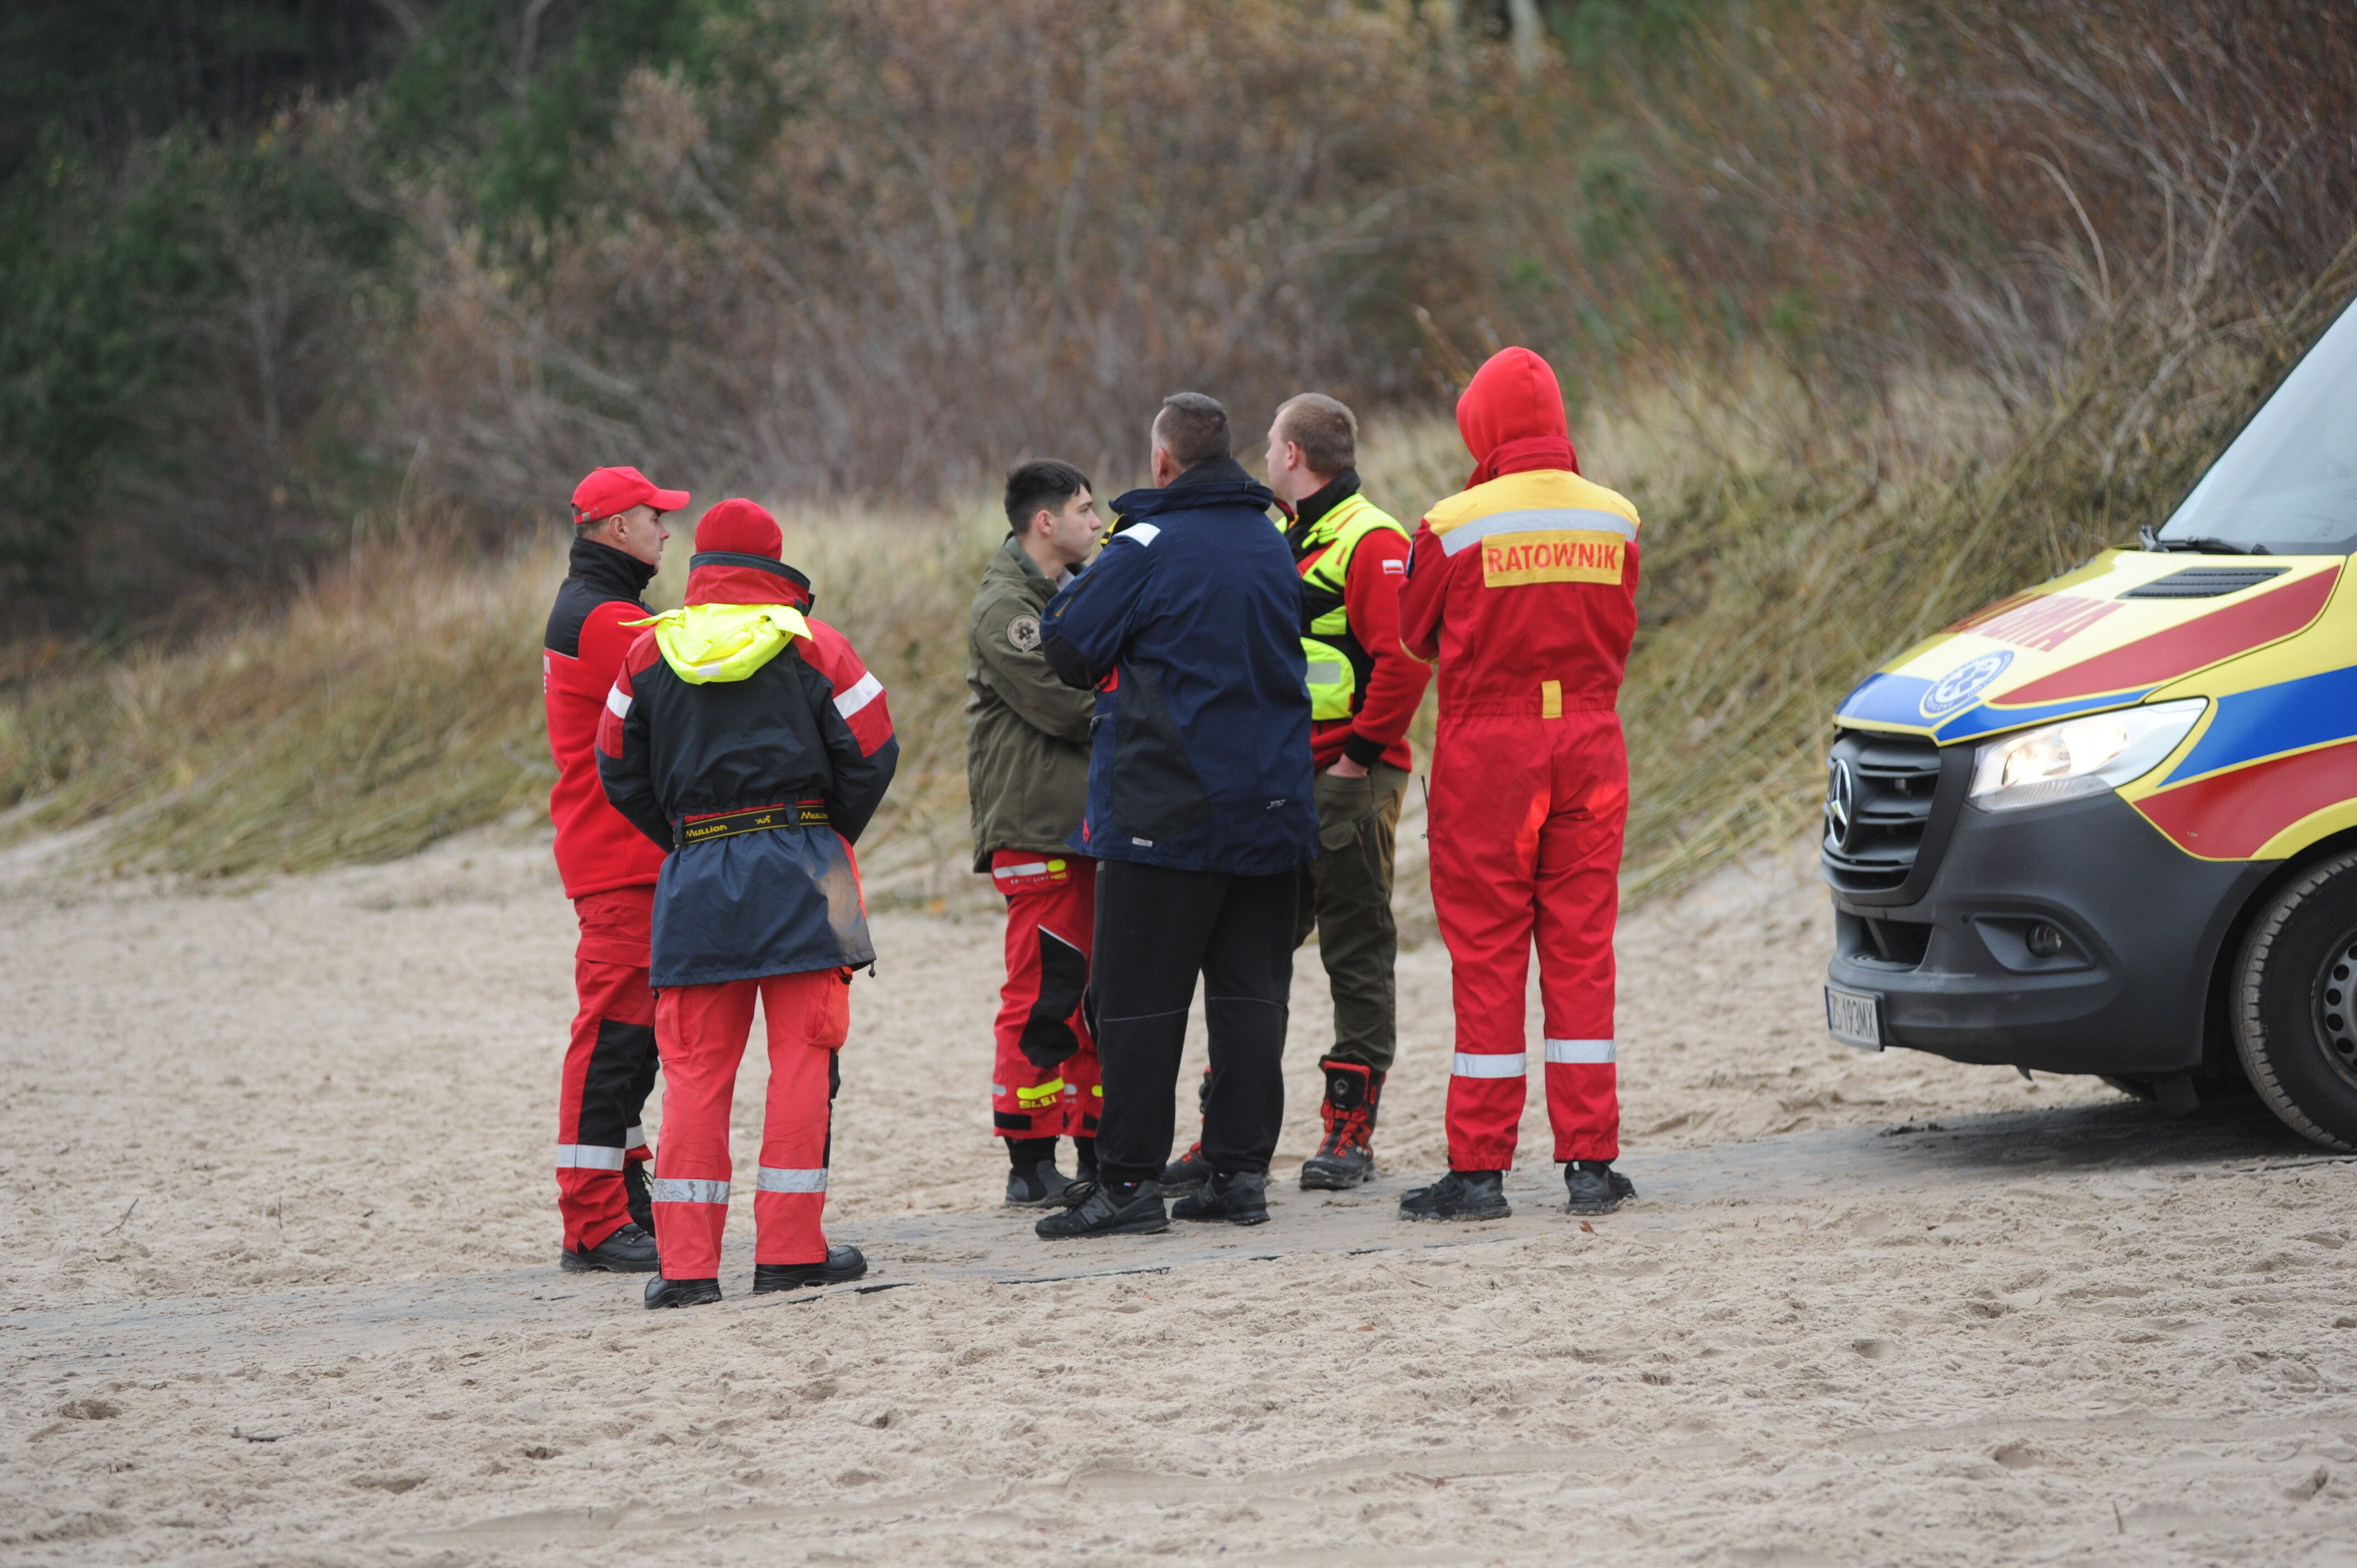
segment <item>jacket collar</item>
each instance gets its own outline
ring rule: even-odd
[[[1062,579],[1051,579],[1045,575],[1015,538],[1009,536],[991,566],[990,575],[1014,579],[1044,601],[1086,570],[1086,563],[1071,567]]]
[[[1125,521],[1168,513],[1239,506],[1264,512],[1275,502],[1275,495],[1232,457],[1222,457],[1200,463],[1180,474],[1166,488],[1132,489],[1113,501],[1114,511]]]
[[[1294,513],[1297,528],[1310,529],[1343,501],[1357,494],[1361,487],[1361,479],[1354,467],[1347,467],[1326,485],[1300,501]]]
[[[593,586],[634,601],[640,600],[655,574],[655,569],[613,546],[577,535],[571,543],[568,558],[568,576],[582,579]]]
[[[684,604],[783,605],[807,612],[815,601],[808,577],[775,558],[726,552],[702,552],[692,555]]]

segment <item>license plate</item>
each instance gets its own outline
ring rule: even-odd
[[[1857,1047],[1877,1051],[1884,1047],[1879,1015],[1879,996],[1851,992],[1828,985],[1825,989],[1825,1006],[1829,1030],[1836,1039]]]

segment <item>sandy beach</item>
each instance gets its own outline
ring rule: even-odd
[[[2357,1563],[2357,1165],[2301,1144],[2243,1099],[2173,1122],[2097,1084],[1844,1049],[1824,1036],[1818,993],[1828,918],[1805,855],[1766,855],[1630,918],[1620,931],[1624,1159],[1641,1201],[1592,1224],[1564,1217],[1541,1107],[1526,1121],[1512,1221],[1411,1228],[1390,1218],[1399,1189],[1438,1170],[1449,1022],[1446,953],[1429,942],[1402,955],[1402,1062],[1386,1095],[1376,1187],[1331,1200],[1289,1178],[1316,1139],[1316,1056],[1329,1017],[1313,948],[1297,969],[1274,1224],[1049,1248],[996,1203],[1003,1170],[984,1098],[999,933],[981,904],[878,916],[879,973],[856,987],[828,1226],[875,1261],[867,1290],[751,1298],[749,1184],[741,1184],[718,1309],[647,1314],[635,1279],[560,1274],[549,1150],[573,930],[544,845],[490,833],[398,864],[201,893],[63,875],[20,850],[0,872],[0,1085],[11,1109],[0,1164],[19,1218],[0,1316],[0,1555],[11,1563],[559,1563],[618,1550],[634,1561],[954,1563]],[[751,1161],[762,1073],[756,1052],[738,1091],[737,1159]]]

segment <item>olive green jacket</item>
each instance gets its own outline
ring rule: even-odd
[[[1001,849],[1069,853],[1066,840],[1079,826],[1086,805],[1093,693],[1067,687],[1052,671],[1040,650],[1039,613],[1057,589],[1011,537],[987,565],[970,614],[966,720],[968,779],[977,873],[988,871],[992,852]]]

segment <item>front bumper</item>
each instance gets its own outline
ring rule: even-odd
[[[1924,896],[1909,906],[1867,906],[1835,896],[1836,951],[1828,972],[1834,984],[1881,996],[1885,1041],[1958,1060],[2065,1072],[2141,1077],[2190,1070],[2201,1064],[2211,983],[2218,955],[2242,908],[2278,863],[2204,861],[2184,854],[2114,793],[2018,812],[1987,813],[1967,805],[1958,814]],[[2027,931],[2043,921],[2063,933],[2062,951],[2046,958],[2029,951]]]

